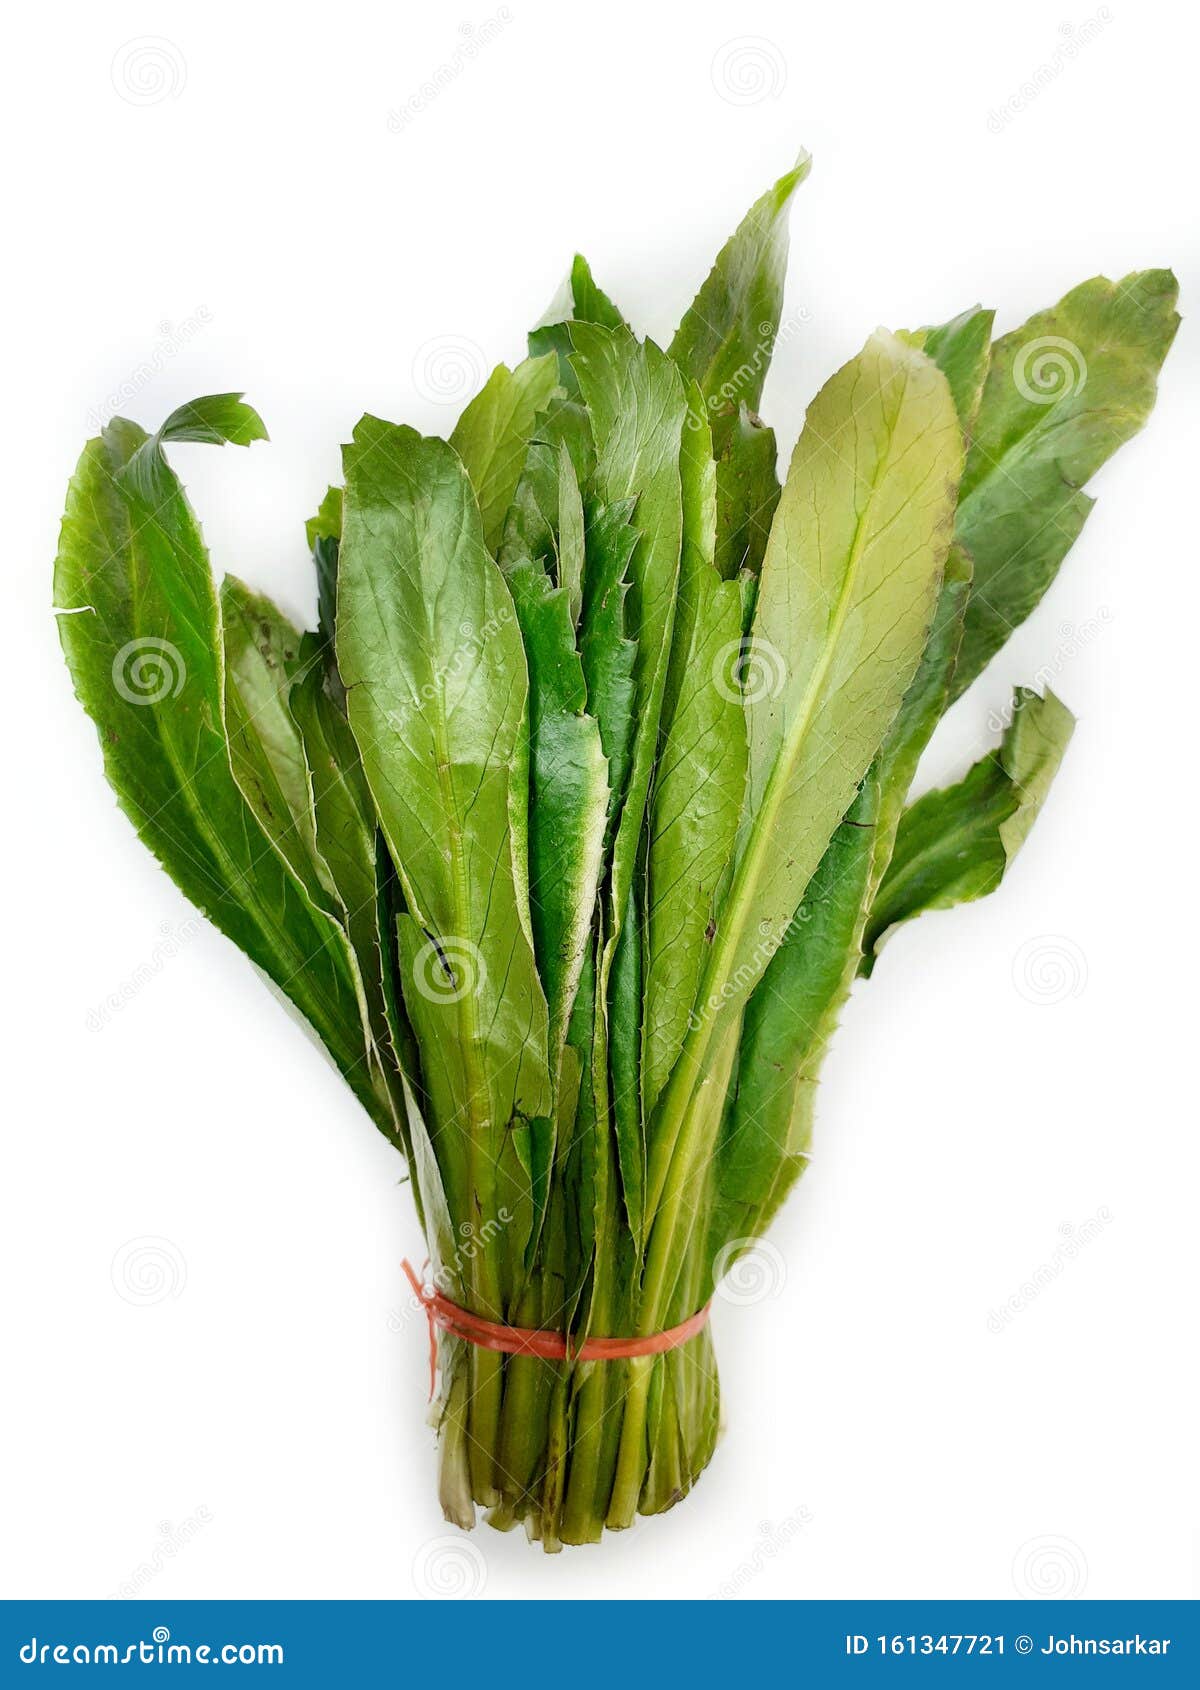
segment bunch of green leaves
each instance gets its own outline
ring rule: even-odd
[[[878,331],[814,398],[781,486],[774,435],[757,414],[782,317],[789,203],[808,169],[804,158],[755,204],[722,251],[667,349],[637,336],[581,258],[521,364],[497,367],[446,441],[366,415],[343,452],[343,476],[307,527],[318,583],[319,627],[303,633],[270,601],[228,576],[217,592],[198,525],[167,454],[175,441],[253,442],[266,431],[239,394],[184,405],[153,436],[118,418],[85,447],[68,494],[54,589],[66,656],[122,808],[180,888],[254,960],[310,1024],[377,1125],[405,1154],[437,1284],[480,1316],[572,1335],[654,1334],[703,1306],[718,1275],[759,1236],[807,1160],[817,1071],[846,994],[897,925],[992,891],[1030,831],[1074,726],[1054,694],[1020,688],[1002,741],[955,786],[908,803],[918,761],[938,720],[1045,595],[1092,506],[1086,482],[1145,420],[1177,321],[1168,271],[1089,281],[997,341],[983,308],[913,332]],[[478,1503],[554,1548],[672,1505],[710,1457],[719,1414],[708,1332],[677,1351],[618,1362],[544,1362],[445,1343],[439,1404],[442,1506],[467,1525]]]

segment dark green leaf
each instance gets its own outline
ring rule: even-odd
[[[155,435],[133,452],[122,472],[137,495],[148,502],[172,497],[172,478],[162,454],[163,445],[170,442],[189,442],[245,445],[268,438],[266,428],[257,412],[244,402],[239,392],[200,397],[181,406],[167,418]]]
[[[70,489],[56,569],[56,596],[61,636],[79,698],[98,727],[109,780],[140,835],[184,892],[269,975],[311,1024],[382,1131],[395,1133],[389,1102],[370,1074],[351,964],[341,926],[317,911],[269,842],[233,779],[225,733],[223,659],[217,599],[199,529],[181,488],[158,448],[153,504],[144,500],[141,479],[124,474],[131,459],[149,444],[145,433],[119,418],[86,447]]]
[[[627,635],[628,568],[639,536],[630,519],[635,502],[630,498],[607,506],[589,506],[586,512],[584,594],[580,628],[580,645],[589,712],[598,722],[607,763],[611,813],[617,810],[624,795],[632,746],[636,692],[634,676],[636,645]]]
[[[587,322],[614,329],[626,327],[624,318],[607,294],[596,284],[586,260],[577,253],[570,274],[547,313],[546,320],[528,336],[528,349],[531,357],[553,352],[558,360],[560,381],[571,398],[578,398],[578,383],[569,358],[573,350],[571,326],[574,321]]]
[[[531,747],[530,856],[531,899],[536,956],[549,1008],[551,1069],[556,1070],[596,909],[602,861],[608,799],[607,768],[596,720],[586,713],[586,689],[565,587],[554,587],[539,564],[528,561],[506,573],[523,638],[529,670]]]
[[[742,404],[729,428],[716,460],[716,566],[723,579],[733,580],[744,570],[756,577],[760,570],[780,492],[777,470],[777,448],[774,432]]]
[[[924,328],[900,337],[925,350],[947,377],[965,435],[970,439],[989,365],[993,312],[976,306],[961,313],[946,324]]]
[[[312,789],[317,853],[337,901],[337,910],[356,957],[373,1057],[390,1087],[399,1115],[404,1101],[396,1076],[403,1067],[415,1086],[420,1080],[410,1033],[398,1033],[388,1014],[389,981],[385,977],[379,932],[379,897],[380,853],[374,809],[355,741],[344,713],[327,692],[316,636],[305,637],[300,674],[290,692],[290,708],[301,738]]]

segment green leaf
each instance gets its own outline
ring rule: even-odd
[[[468,404],[450,437],[475,490],[482,519],[485,545],[493,552],[499,544],[506,515],[518,485],[537,414],[546,407],[557,382],[557,365],[553,357],[529,358],[510,371],[504,364],[498,365],[479,394]]]
[[[577,320],[616,329],[628,326],[622,314],[605,291],[599,287],[585,258],[580,254],[575,254],[571,274],[571,289],[574,307],[573,316]]]
[[[602,864],[608,799],[607,766],[596,721],[586,713],[586,692],[566,587],[554,587],[539,565],[529,561],[506,574],[524,643],[529,672],[531,765],[530,842],[531,903],[536,957],[549,1008],[551,1070],[556,1073],[594,917]]]
[[[560,381],[571,398],[578,398],[578,383],[569,358],[573,348],[571,326],[574,321],[587,322],[614,329],[626,327],[625,319],[609,297],[595,282],[586,260],[578,253],[574,259],[570,273],[548,310],[543,322],[528,335],[528,349],[531,357],[553,352],[558,360]]]
[[[1074,718],[1049,689],[1043,697],[1028,689],[1017,689],[1013,717],[998,750],[977,763],[956,786],[929,793],[905,811],[897,836],[895,850],[876,900],[866,936],[864,971],[869,972],[882,941],[894,927],[930,909],[944,909],[984,896],[996,888],[1028,834],[1042,806],[1074,728]]]
[[[314,550],[319,540],[339,541],[341,536],[343,505],[343,496],[341,487],[329,486],[315,516],[306,522],[306,537],[310,550]]]
[[[395,1073],[402,1067],[415,1085],[419,1074],[410,1033],[398,1036],[388,1014],[388,993],[379,934],[379,850],[374,808],[355,741],[344,713],[327,692],[317,639],[309,634],[302,646],[300,671],[290,691],[290,710],[300,736],[312,787],[316,849],[357,962],[373,1056],[391,1089],[400,1115],[404,1101]]]
[[[687,407],[682,385],[674,366],[653,342],[638,343],[630,332],[578,324],[573,362],[592,422],[597,451],[596,481],[604,503],[636,499],[630,519],[638,538],[629,566],[629,592],[625,604],[627,633],[634,643],[635,722],[630,774],[620,817],[614,860],[612,906],[618,920],[624,908],[654,760],[674,616],[682,530],[680,458]]]
[[[140,478],[126,474],[130,461],[150,444],[143,430],[118,418],[85,448],[69,491],[54,580],[59,627],[77,694],[99,731],[108,778],[141,837],[185,894],[275,982],[312,1026],[381,1130],[394,1136],[391,1106],[369,1071],[352,969],[342,929],[314,907],[264,834],[233,778],[225,732],[223,655],[217,598],[200,532],[184,493],[158,447],[153,503],[143,497]]]
[[[227,443],[245,446],[268,437],[266,428],[257,412],[244,402],[239,392],[200,397],[185,404],[170,415],[155,434],[132,453],[122,472],[139,497],[152,502],[156,496],[168,499],[172,496],[172,477],[162,453],[163,445],[170,442]]]
[[[566,592],[572,627],[578,624],[581,605],[584,561],[584,516],[578,476],[566,441],[553,445],[535,439],[528,448],[524,468],[505,520],[498,557],[503,569],[535,559]]]
[[[611,959],[606,1041],[611,1080],[611,1110],[626,1218],[636,1246],[640,1248],[645,1221],[646,1148],[641,1092],[644,985],[645,867],[633,874]]]
[[[628,568],[639,536],[630,519],[636,501],[629,498],[604,507],[589,503],[585,513],[585,557],[584,594],[580,623],[580,650],[585,679],[588,708],[597,721],[608,766],[611,817],[624,797],[632,746],[636,693],[635,678],[636,643],[627,636]]]
[[[315,517],[306,523],[306,535],[317,578],[319,631],[324,659],[332,679],[336,680],[336,664],[333,651],[336,605],[337,562],[342,520],[342,489],[330,486]]]
[[[578,627],[582,609],[584,572],[586,553],[585,518],[581,491],[576,471],[566,442],[559,444],[558,463],[558,545],[557,580],[567,597],[569,618],[573,629]]]
[[[380,1049],[391,1050],[394,1066],[414,1092],[423,1110],[428,1106],[428,1093],[424,1083],[416,1035],[403,1000],[399,944],[400,919],[407,915],[402,890],[381,829],[375,828],[375,898],[376,936],[386,1037],[380,1041]]]
[[[957,698],[1043,597],[1094,504],[1082,487],[1109,457],[1144,424],[1154,403],[1157,373],[1178,329],[1177,285],[1169,270],[1133,272],[1117,284],[1099,276],[1075,288],[1059,303],[995,343],[962,481],[956,532],[975,562],[975,579],[952,693]]]
[[[663,709],[663,738],[656,772],[647,865],[645,996],[641,1085],[645,1114],[650,1114],[681,1048],[718,907],[718,895],[736,838],[746,780],[747,740],[739,677],[741,654],[741,598],[736,582],[722,580],[715,569],[716,476],[702,394],[692,383],[682,453],[683,523],[682,556],[672,653]]]
[[[860,932],[870,884],[872,849],[879,790],[878,759],[850,811],[835,831],[788,934],[747,1004],[733,1085],[718,1152],[717,1181],[724,1203],[716,1218],[714,1253],[732,1238],[757,1235],[762,1224],[756,1212],[785,1173],[794,1178],[807,1152],[811,1112],[802,1102],[815,1087],[817,1070],[854,972],[846,961]]]
[[[696,380],[712,417],[717,446],[720,451],[742,403],[751,411],[757,409],[779,326],[788,253],[787,216],[792,194],[807,175],[812,161],[802,152],[795,165],[756,202],[723,248],[672,340],[669,352],[687,378]]]
[[[977,306],[968,309],[945,324],[925,328],[901,335],[906,342],[925,351],[946,375],[965,435],[970,439],[989,366],[992,328],[994,312]]]
[[[715,563],[721,578],[732,580],[745,570],[755,577],[759,574],[780,492],[777,470],[777,446],[774,432],[742,404],[730,427],[716,460],[716,522]]]
[[[230,758],[235,779],[263,830],[317,908],[331,915],[338,913],[332,881],[317,846],[312,786],[304,747],[289,701],[292,685],[301,672],[301,634],[267,597],[254,593],[234,576],[225,576],[219,597],[224,641],[226,718]]]
[[[546,1002],[535,967],[527,888],[528,747],[526,717],[527,671],[511,598],[485,547],[479,509],[459,459],[447,443],[365,416],[344,453],[346,498],[339,572],[337,655],[365,773],[409,911],[400,921],[405,1000],[426,1059],[425,1076],[439,1126],[458,1118],[468,1139],[490,1133],[493,1145],[516,1117],[546,1116],[551,1109]]]
[[[593,1083],[603,1084],[609,1039],[622,1042],[613,1065],[623,1115],[618,1122],[619,1142],[624,1148],[624,1194],[633,1232],[639,1232],[640,1124],[635,1131],[631,1115],[638,1093],[636,1078],[640,1025],[629,1020],[629,987],[641,968],[627,948],[640,942],[640,932],[630,931],[620,973],[625,1011],[619,1019],[608,998],[623,927],[634,892],[634,875],[656,749],[670,652],[682,538],[681,450],[687,404],[678,370],[653,342],[639,344],[629,332],[581,324],[575,326],[573,363],[591,419],[597,454],[597,481],[602,498],[609,502],[637,498],[630,520],[639,537],[629,565],[630,589],[624,606],[634,644],[634,718],[629,772],[618,814],[606,904],[601,923],[602,947],[597,973],[596,1049],[593,1055]],[[620,790],[610,771],[610,787]]]

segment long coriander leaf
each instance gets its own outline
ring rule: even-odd
[[[805,153],[751,208],[720,253],[671,342],[669,353],[687,377],[698,382],[705,405],[714,416],[714,434],[720,451],[741,403],[753,411],[758,406],[779,327],[788,254],[788,213],[793,192],[808,174],[812,162]]]
[[[634,643],[634,723],[628,780],[617,820],[597,988],[597,1035],[607,1048],[608,1039],[624,1042],[614,1064],[621,1074],[621,1095],[628,1106],[637,1095],[635,1069],[640,1053],[640,1021],[624,1016],[605,1032],[610,981],[634,884],[634,873],[656,749],[672,637],[682,534],[681,451],[687,404],[678,370],[653,342],[639,344],[629,332],[582,324],[575,325],[573,365],[590,415],[597,452],[597,479],[602,498],[609,502],[635,498],[631,521],[639,537],[629,565],[630,587],[625,606]],[[633,1232],[639,1232],[635,1170],[641,1159],[627,1132],[621,1135],[626,1196]],[[624,943],[640,945],[640,932],[633,928]]]
[[[291,685],[301,672],[301,634],[267,597],[253,592],[236,577],[226,575],[220,589],[220,604],[224,644],[226,715],[231,762],[238,785],[262,827],[315,905],[329,915],[338,913],[332,879],[318,849],[311,777],[302,738],[290,706]]]
[[[60,633],[78,696],[99,731],[108,779],[141,837],[186,895],[275,982],[312,1026],[381,1130],[395,1136],[391,1107],[366,1062],[358,1001],[344,935],[338,925],[318,911],[274,850],[233,779],[225,730],[224,667],[217,597],[198,524],[157,439],[119,418],[85,448],[68,494],[54,581]],[[234,413],[235,432],[260,437],[239,413]]]
[[[531,902],[536,954],[549,1008],[551,1069],[555,1071],[563,1045],[596,907],[601,870],[608,799],[607,766],[596,721],[586,713],[586,689],[565,587],[554,587],[538,564],[529,561],[506,574],[522,632],[529,670],[531,747],[530,864]]]
[[[585,558],[584,592],[580,626],[580,647],[589,711],[597,719],[607,763],[610,794],[610,819],[623,801],[632,747],[636,695],[635,670],[636,643],[627,636],[630,619],[626,609],[629,566],[639,533],[630,520],[635,501],[630,498],[605,507],[590,503],[585,514]]]
[[[682,452],[683,538],[674,637],[663,711],[663,737],[656,771],[647,863],[645,1002],[641,1083],[644,1111],[649,1116],[681,1048],[718,907],[718,894],[736,839],[746,780],[747,740],[741,689],[741,600],[736,582],[722,580],[714,567],[716,505],[711,436],[699,387],[692,383]]]
[[[378,930],[379,850],[375,813],[356,744],[343,711],[327,692],[317,636],[307,636],[301,651],[302,663],[290,693],[290,710],[298,730],[311,780],[317,852],[337,900],[337,907],[357,961],[373,1055],[384,1074],[400,1115],[405,1102],[396,1071],[403,1069],[415,1085],[419,1070],[411,1046],[411,1033],[397,1040],[388,1016],[388,988]]]
[[[365,416],[344,452],[345,508],[339,568],[337,653],[363,766],[410,913],[402,919],[406,1001],[427,1059],[426,1077],[439,1126],[458,1116],[464,1132],[501,1134],[516,1117],[545,1116],[552,1102],[547,1060],[547,1010],[534,959],[527,886],[528,757],[525,659],[510,596],[484,545],[478,505],[458,457],[447,443]]]
[[[586,259],[576,254],[569,274],[548,310],[542,323],[528,335],[528,349],[531,356],[540,356],[553,351],[558,360],[560,381],[571,399],[579,398],[578,382],[570,358],[573,349],[572,326],[575,322],[586,322],[612,329],[627,327],[624,317],[607,294],[596,283]]]

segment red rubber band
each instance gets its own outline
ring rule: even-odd
[[[439,1328],[479,1348],[510,1355],[529,1355],[548,1360],[611,1360],[663,1354],[681,1345],[702,1330],[709,1318],[711,1302],[676,1326],[651,1335],[628,1337],[590,1337],[573,1346],[567,1334],[539,1329],[522,1328],[494,1322],[463,1309],[434,1288],[424,1285],[406,1258],[401,1265],[427,1317],[430,1343],[430,1398],[435,1394]]]

